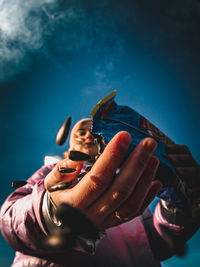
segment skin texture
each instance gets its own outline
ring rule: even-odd
[[[85,213],[97,226],[100,229],[105,229],[123,222],[115,216],[115,211],[118,210],[121,216],[130,220],[141,214],[157,194],[161,186],[160,182],[152,181],[160,161],[152,155],[156,148],[156,142],[151,138],[147,138],[142,141],[132,153],[124,164],[117,176],[116,171],[123,159],[131,141],[131,136],[126,132],[118,132],[109,143],[100,157],[95,163],[92,168],[77,185],[72,188],[61,191],[50,192],[51,197],[55,204],[59,205],[64,202],[69,204]],[[75,177],[81,167],[81,162],[70,162],[67,158],[59,163],[45,179],[45,186],[48,191],[53,184],[65,180],[68,175]],[[77,173],[63,175],[58,172],[59,168],[67,163],[69,167],[77,167]]]
[[[82,163],[70,161],[67,158],[57,164],[55,168],[51,171],[45,179],[45,187],[50,193],[52,199],[57,206],[64,202],[69,204],[85,213],[97,226],[100,229],[105,229],[125,222],[116,217],[115,211],[118,211],[121,217],[126,218],[126,222],[142,214],[144,210],[156,196],[162,185],[159,181],[153,181],[156,172],[160,161],[153,155],[157,145],[154,139],[150,138],[146,138],[137,146],[123,165],[118,174],[115,173],[123,160],[132,138],[128,132],[120,132],[113,137],[102,154],[95,163],[92,168],[77,185],[72,188],[59,191],[51,192],[51,186],[62,181],[69,181],[76,177],[82,168]],[[177,172],[181,178],[187,181],[190,185],[191,197],[198,196],[200,192],[199,179],[199,166],[192,156],[189,150],[186,146],[176,145],[171,145],[167,147],[168,158],[176,168]],[[70,141],[71,149],[81,151],[95,157],[97,151],[91,131],[91,121],[86,120],[76,124],[72,131]],[[70,174],[62,174],[58,171],[60,167],[76,168],[76,171]]]

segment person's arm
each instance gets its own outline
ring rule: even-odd
[[[146,230],[149,237],[149,241],[151,245],[153,253],[156,258],[161,261],[166,259],[170,257],[176,253],[180,253],[186,242],[188,240],[194,235],[199,228],[200,223],[198,218],[193,218],[177,208],[163,200],[161,200],[156,207],[153,217],[149,216],[143,217],[143,222]],[[176,168],[176,170],[180,178],[184,180],[188,184],[190,197],[198,198],[200,191],[200,179],[199,172],[200,168],[199,164],[195,161],[191,154],[189,150],[186,146],[178,145],[170,145],[167,149],[168,154],[168,158]]]
[[[8,197],[4,203],[1,208],[0,219],[0,229],[2,234],[5,239],[11,246],[14,250],[21,251],[25,253],[43,253],[43,250],[40,251],[38,244],[40,243],[42,237],[46,235],[46,231],[44,227],[44,223],[41,214],[41,210],[43,198],[45,192],[44,183],[44,177],[52,170],[53,166],[49,166],[47,167],[43,167],[34,174],[27,181],[26,185],[16,190]]]
[[[52,191],[50,187],[68,178],[68,174],[64,175],[59,173],[59,168],[65,164],[65,160],[58,163],[56,167],[45,179],[45,186],[53,202],[58,206],[63,203],[69,204],[82,212],[91,219],[100,230],[104,230],[124,222],[124,218],[130,220],[141,214],[144,209],[148,206],[159,190],[161,186],[160,181],[152,181],[160,161],[152,155],[156,148],[156,142],[151,138],[147,138],[142,141],[131,154],[120,170],[117,175],[116,172],[123,160],[130,143],[131,136],[126,132],[118,132],[106,147],[104,151],[95,163],[92,168],[77,185],[72,188],[63,190]]]
[[[41,248],[39,240],[47,234],[43,220],[42,207],[43,197],[46,189],[55,205],[58,206],[64,202],[76,208],[86,215],[97,227],[100,231],[125,222],[132,219],[142,213],[152,200],[160,189],[161,185],[159,181],[152,181],[158,166],[159,161],[153,154],[156,148],[156,142],[151,138],[144,139],[131,154],[122,167],[119,173],[115,174],[123,160],[130,143],[131,136],[126,132],[120,132],[110,141],[102,154],[95,163],[92,168],[76,186],[64,190],[52,191],[51,188],[56,184],[69,178],[67,174],[60,173],[59,168],[65,165],[68,160],[66,159],[58,163],[46,177],[43,185],[43,180],[37,179],[33,184],[31,180],[30,188],[24,187],[12,194],[4,205],[1,212],[1,231],[6,240],[12,245],[14,249],[30,254],[48,252]],[[79,170],[80,166],[78,164],[75,174]],[[68,167],[74,167],[69,165]]]

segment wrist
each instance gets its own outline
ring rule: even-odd
[[[61,234],[62,230],[64,234],[65,231],[65,227],[69,228],[63,223],[62,222],[61,217],[59,220],[57,217],[56,210],[57,212],[57,207],[53,201],[48,191],[47,190],[44,196],[42,209],[44,221],[45,222],[46,230],[47,234],[50,235],[56,232],[57,228]],[[98,245],[102,239],[106,234],[106,232],[104,231],[98,231],[98,233],[95,238],[87,238],[81,235],[82,234],[78,234],[71,232],[73,233],[75,238],[75,242],[72,242],[77,246],[74,248],[86,252],[90,254],[95,254],[96,249]],[[76,209],[72,208],[76,213]],[[71,222],[71,217],[70,220]],[[72,230],[71,228],[70,231]]]

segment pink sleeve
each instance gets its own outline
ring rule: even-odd
[[[42,219],[41,212],[43,197],[45,192],[44,183],[44,178],[51,170],[53,166],[49,167],[51,168],[43,167],[38,171],[29,179],[27,180],[27,184],[13,192],[6,200],[1,208],[0,219],[0,229],[2,234],[5,239],[14,249],[18,251],[22,251],[25,253],[40,253],[40,249],[38,249],[41,237],[46,235]]]
[[[158,203],[155,209],[153,217],[153,223],[155,228],[161,237],[162,237],[162,235],[159,225],[162,225],[175,232],[179,232],[185,228],[182,226],[177,225],[166,222],[168,221],[164,219],[161,213],[160,207],[160,203]]]

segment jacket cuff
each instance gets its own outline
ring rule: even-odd
[[[61,226],[61,222],[56,219],[55,212],[56,207],[52,200],[51,199],[49,194],[47,190],[44,195],[42,207],[42,212],[46,228],[47,235],[48,234],[50,234],[53,230],[54,232],[55,228]]]
[[[55,231],[55,230],[58,226],[62,232],[62,223],[57,219],[55,214],[56,210],[56,206],[49,194],[46,190],[43,200],[42,211],[47,233],[48,234]],[[106,234],[106,232],[104,231],[99,231],[99,239],[98,237],[95,241],[93,240],[87,239],[80,236],[76,236],[76,242],[77,246],[74,248],[77,250],[91,254],[95,254],[96,249],[100,242]]]
[[[176,224],[174,223],[170,223],[165,216],[162,215],[161,210],[161,202],[159,202],[156,207],[155,210],[153,217],[153,223],[155,228],[161,237],[163,236],[162,232],[160,228],[160,225],[164,226],[171,230],[175,232],[179,232],[184,229],[184,227]]]
[[[190,224],[198,223],[197,222],[197,220],[193,218],[193,217],[186,214],[182,211],[179,209],[175,207],[171,204],[161,199],[160,200],[160,212],[162,216],[169,224],[178,225],[184,227]]]

